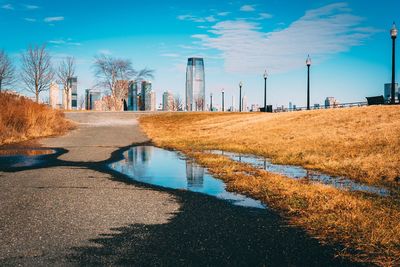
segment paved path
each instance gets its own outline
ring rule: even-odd
[[[333,257],[333,248],[323,247],[300,230],[289,226],[276,213],[233,206],[218,199],[186,191],[164,189],[128,181],[126,177],[106,168],[107,163],[117,160],[130,145],[149,141],[139,129],[135,113],[68,113],[67,117],[79,123],[78,128],[65,136],[41,140],[43,146],[62,149],[57,155],[49,156],[45,166],[0,171],[0,266],[105,265],[184,265],[249,265],[253,266],[288,265],[294,266],[307,265],[347,265]]]

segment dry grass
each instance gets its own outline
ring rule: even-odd
[[[400,161],[400,137],[400,107],[373,107],[276,114],[187,114],[166,114],[142,117],[141,122],[142,128],[157,145],[181,150],[196,159],[216,176],[226,181],[229,189],[247,194],[261,200],[271,207],[279,211],[295,225],[303,227],[313,236],[324,242],[340,243],[345,249],[337,253],[343,256],[348,256],[355,260],[389,266],[400,262],[400,209],[398,200],[342,191],[326,185],[312,184],[254,169],[245,164],[233,162],[225,157],[197,152],[206,149],[219,149],[267,156],[279,163],[296,164],[377,184],[389,182],[393,186],[397,186],[400,169],[396,166]]]
[[[35,138],[62,134],[73,127],[72,123],[64,118],[64,114],[62,112],[54,110],[44,105],[38,104],[26,98],[7,93],[0,93],[0,145],[23,141]]]
[[[276,163],[298,165],[311,169],[316,169],[335,175],[340,175],[370,183],[393,183],[398,186],[400,171],[398,166],[400,159],[400,106],[374,107],[322,110],[317,111],[274,114],[250,113],[245,114],[231,113],[222,114],[198,113],[166,114],[141,118],[141,122],[147,134],[161,145],[181,149],[193,148],[194,150],[209,149],[217,149],[254,154],[271,158]]]

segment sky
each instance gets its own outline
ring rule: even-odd
[[[155,1],[117,0],[113,1],[75,0],[64,1],[58,0],[0,0],[0,26],[2,30],[0,45],[12,58],[18,69],[21,53],[30,45],[46,43],[56,66],[65,56],[72,56],[76,58],[79,95],[96,84],[92,66],[94,56],[102,54],[131,60],[135,69],[149,68],[155,71],[153,86],[160,104],[163,91],[169,90],[184,97],[187,57],[204,57],[207,101],[212,92],[214,106],[221,102],[221,89],[225,90],[226,103],[238,105],[239,81],[244,82],[242,94],[247,96],[249,104],[263,104],[264,94],[263,72],[267,69],[267,103],[275,106],[288,105],[289,101],[301,107],[306,105],[307,69],[305,63],[308,53],[312,59],[311,74],[311,103],[322,103],[327,96],[334,96],[341,103],[364,101],[366,96],[382,95],[384,84],[391,82],[391,41],[389,32],[393,21],[400,21],[400,1],[394,0],[369,1],[361,0],[336,1],[326,0],[216,0],[179,0]],[[396,76],[400,78],[400,73],[396,70]]]

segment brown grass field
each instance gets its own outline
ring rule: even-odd
[[[352,258],[353,260],[387,266],[395,265],[400,262],[400,202],[398,196],[386,198],[362,193],[342,191],[326,185],[309,183],[255,169],[245,164],[233,162],[224,157],[200,152],[209,149],[216,149],[260,155],[271,158],[275,163],[298,165],[336,175],[341,175],[367,183],[387,186],[398,192],[400,172],[400,106],[376,106],[357,108],[323,110],[273,114],[251,113],[171,113],[140,117],[141,127],[157,146],[180,150],[196,159],[218,178],[225,180],[229,189],[249,195],[261,200],[288,218],[293,225],[300,226],[322,242],[340,244],[345,249],[338,251],[338,255]]]
[[[36,103],[27,98],[7,93],[0,93],[0,145],[18,142],[40,137],[50,136],[62,134],[73,127],[73,123],[65,119],[64,115],[62,112],[54,110],[44,105]]]

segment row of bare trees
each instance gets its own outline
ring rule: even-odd
[[[97,87],[104,89],[110,93],[109,105],[110,109],[121,110],[123,106],[123,99],[126,99],[128,95],[129,85],[129,81],[132,80],[139,82],[148,79],[152,79],[154,71],[146,68],[138,71],[132,67],[132,62],[128,59],[122,59],[104,55],[97,55],[95,59],[93,67],[95,75],[97,79]]]
[[[75,61],[73,57],[68,57],[62,60],[57,70],[54,70],[51,56],[46,48],[46,45],[29,46],[26,51],[21,54],[21,69],[20,76],[21,80],[25,86],[25,89],[35,95],[36,102],[39,102],[39,94],[44,91],[48,90],[52,82],[53,82],[56,75],[58,79],[57,82],[62,84],[66,94],[69,98],[71,88],[67,81],[75,75]],[[8,55],[2,49],[0,52],[0,93],[4,86],[13,86],[17,81],[17,74],[13,63]],[[68,98],[67,103],[70,102]]]
[[[26,51],[21,54],[21,79],[25,86],[26,90],[34,94],[38,103],[40,93],[49,89],[52,82],[56,81],[63,86],[67,101],[67,109],[71,109],[70,102],[71,89],[70,78],[75,76],[76,65],[74,57],[66,57],[61,61],[56,69],[53,68],[51,56],[45,45],[29,46]],[[122,99],[126,99],[128,92],[128,81],[133,80],[139,82],[146,79],[153,78],[154,71],[146,68],[138,71],[133,68],[130,60],[111,57],[104,55],[95,56],[93,65],[94,73],[97,79],[97,83],[96,87],[109,91],[113,108],[119,110],[123,104]],[[2,50],[0,50],[0,93],[4,86],[10,86],[16,83],[17,73],[10,57]]]

